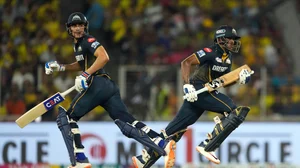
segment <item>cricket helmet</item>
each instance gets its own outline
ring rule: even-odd
[[[241,37],[237,35],[237,34],[236,30],[232,27],[227,25],[221,25],[216,31],[214,35],[214,41],[220,45],[224,47],[230,51],[237,53],[239,51],[241,44],[240,39]],[[234,40],[234,43],[231,48],[229,48],[227,47],[228,39],[230,39]],[[218,42],[218,39],[220,39],[221,42]]]
[[[66,28],[68,33],[72,36],[72,32],[71,31],[70,26],[77,24],[84,24],[85,28],[84,31],[87,35],[88,33],[88,27],[89,23],[85,16],[81,13],[79,12],[75,12],[71,14],[68,18],[68,20],[66,24]]]

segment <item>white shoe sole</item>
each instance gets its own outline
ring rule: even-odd
[[[216,164],[220,164],[220,160],[218,159],[216,155],[215,155],[210,152],[205,151],[204,148],[204,147],[197,146],[196,149],[199,153],[206,157],[207,159]]]
[[[176,151],[176,142],[173,140],[169,141],[169,142],[166,147],[165,150],[167,154],[164,158],[165,162],[165,168],[171,168],[173,167],[175,163]]]

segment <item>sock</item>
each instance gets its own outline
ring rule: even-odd
[[[84,153],[76,153],[76,156],[77,160],[85,160],[86,158],[86,157]]]

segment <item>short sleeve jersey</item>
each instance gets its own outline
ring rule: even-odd
[[[191,76],[190,80],[200,80],[204,82],[205,83],[210,82],[214,79],[219,77],[231,71],[232,61],[232,55],[229,51],[229,53],[224,53],[222,49],[218,46],[216,45],[212,45],[214,46],[204,48],[194,53],[196,56],[199,63],[196,68],[194,72]]]
[[[101,46],[101,45],[93,36],[89,35],[84,35],[83,37],[78,40],[78,42],[74,44],[74,52],[76,60],[79,64],[82,70],[83,71],[87,70],[94,62],[96,60],[96,56],[94,54],[97,48]],[[103,69],[99,69],[96,73],[105,73]]]

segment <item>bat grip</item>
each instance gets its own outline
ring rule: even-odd
[[[72,86],[72,87],[62,93],[61,92],[62,97],[64,97],[75,89],[75,86]]]
[[[205,87],[196,91],[197,94],[200,94],[209,90],[207,89],[209,88]],[[183,99],[186,99],[188,97],[185,95],[184,94]]]

